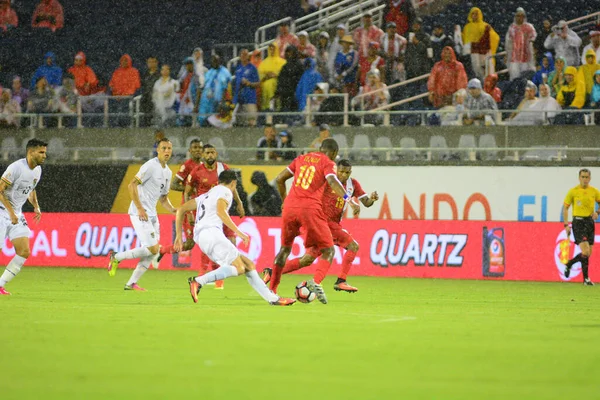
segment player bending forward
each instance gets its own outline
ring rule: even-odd
[[[4,244],[6,237],[11,241],[16,254],[6,267],[4,272],[0,278],[0,295],[11,295],[5,289],[5,285],[13,279],[20,271],[30,254],[29,237],[31,232],[22,213],[22,208],[27,199],[33,205],[35,214],[34,219],[38,223],[41,218],[41,213],[37,198],[35,187],[39,183],[41,175],[41,166],[46,158],[47,143],[37,139],[30,139],[26,145],[27,157],[11,163],[2,176],[0,182],[0,250]]]
[[[334,286],[335,291],[358,292],[357,288],[350,285],[345,281],[359,249],[358,243],[354,239],[351,234],[341,227],[341,223],[342,215],[346,207],[346,203],[343,198],[330,188],[326,188],[323,194],[322,202],[325,215],[333,238],[334,244],[347,250],[343,257],[342,264],[342,269]],[[370,196],[365,193],[360,184],[356,179],[350,177],[352,170],[352,166],[349,160],[343,159],[337,163],[337,176],[344,187],[348,196],[355,197],[362,202],[365,207],[371,207],[378,200],[378,196],[377,192],[372,192]],[[319,249],[315,247],[307,248],[306,254],[302,258],[298,258],[286,262],[285,267],[281,273],[286,274],[311,265],[320,254]],[[263,278],[266,284],[270,281],[272,270],[269,268],[265,269]]]
[[[158,200],[169,212],[176,213],[175,209],[168,198],[170,183],[172,174],[167,164],[172,154],[172,144],[166,137],[159,141],[157,149],[158,156],[144,163],[128,187],[130,196],[132,200],[129,210],[130,219],[141,244],[138,248],[117,253],[113,251],[110,254],[110,261],[108,267],[109,276],[115,276],[120,261],[127,259],[133,259],[140,258],[139,262],[125,286],[124,290],[146,291],[137,284],[142,275],[146,272],[159,250],[160,228],[156,207]]]
[[[282,199],[284,200],[282,218],[281,248],[274,261],[270,283],[270,288],[275,292],[280,282],[284,266],[291,251],[294,239],[300,234],[300,228],[304,229],[306,233],[305,247],[309,248],[314,247],[320,251],[321,255],[314,278],[306,283],[309,289],[314,292],[321,303],[326,304],[327,299],[321,283],[325,277],[330,266],[334,255],[333,238],[323,211],[322,200],[324,191],[331,189],[340,197],[344,203],[349,202],[351,198],[336,176],[336,164],[332,161],[336,158],[338,151],[338,145],[335,140],[328,138],[323,141],[318,152],[312,152],[298,157],[284,170],[277,176],[278,189]],[[285,182],[293,177],[290,193],[286,197],[286,189]],[[353,212],[357,212],[358,204],[350,202]]]
[[[194,302],[198,302],[198,294],[202,287],[206,284],[244,273],[250,285],[260,296],[271,304],[285,306],[292,304],[297,300],[293,299],[280,297],[269,290],[258,274],[252,261],[238,253],[237,248],[225,236],[223,232],[223,224],[230,229],[248,245],[249,237],[244,233],[240,231],[229,215],[228,212],[233,200],[233,191],[238,183],[235,171],[227,170],[220,173],[218,177],[218,185],[211,189],[206,193],[185,203],[177,210],[176,225],[176,237],[174,245],[174,251],[179,251],[183,248],[182,231],[184,218],[187,212],[196,210],[196,218],[194,228],[194,240],[205,254],[214,262],[220,265],[219,268],[199,277],[192,277],[188,278],[190,293]]]

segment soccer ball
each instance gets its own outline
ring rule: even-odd
[[[296,285],[295,290],[295,295],[298,301],[302,303],[309,303],[315,300],[316,296],[316,294],[309,289],[306,281],[303,281]]]

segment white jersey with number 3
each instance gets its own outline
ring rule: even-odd
[[[157,202],[162,195],[167,195],[169,191],[172,173],[168,166],[162,166],[159,160],[156,157],[143,164],[135,178],[139,183],[138,188],[138,194],[141,203],[148,216],[157,216],[156,206]],[[137,208],[132,200],[129,209],[129,215],[138,215]]]
[[[222,230],[223,225],[222,221],[217,214],[217,205],[219,199],[223,199],[228,203],[227,210],[228,212],[233,200],[233,195],[231,190],[222,185],[217,185],[204,194],[196,198],[197,209],[196,218],[194,229],[194,236],[198,235],[199,231],[209,228],[217,228]]]
[[[16,215],[18,216],[22,215],[22,208],[31,193],[39,182],[41,175],[41,167],[37,166],[33,169],[30,168],[25,157],[10,164],[4,173],[1,178],[8,186],[4,193],[11,205]],[[8,211],[0,204],[0,214],[8,215]]]

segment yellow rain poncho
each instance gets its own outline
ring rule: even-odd
[[[476,7],[474,7],[469,11],[468,22],[464,27],[462,37],[464,44],[471,43],[471,53],[484,54],[490,52],[495,55],[499,44],[499,36],[490,25],[483,20],[483,15],[480,9]],[[478,13],[479,17],[477,22],[473,22],[472,16],[474,12]]]
[[[274,42],[269,46],[268,55],[261,63],[258,69],[261,85],[261,110],[269,109],[269,103],[274,96],[276,91],[279,73],[286,62],[280,55],[277,43]],[[273,73],[276,77],[269,78],[265,77],[269,73]]]

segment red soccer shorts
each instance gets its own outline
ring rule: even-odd
[[[282,231],[281,236],[282,246],[287,247],[291,247],[295,238],[300,235],[300,227],[306,234],[305,247],[315,247],[319,249],[329,248],[333,246],[333,239],[324,214],[321,209],[310,209],[294,207],[295,208],[284,208],[282,216]]]
[[[328,225],[331,232],[334,244],[344,249],[348,247],[354,240],[351,234],[344,229],[342,227],[339,223],[332,221],[328,221]],[[306,253],[314,258],[318,258],[321,254],[320,248],[315,247],[306,247]]]

